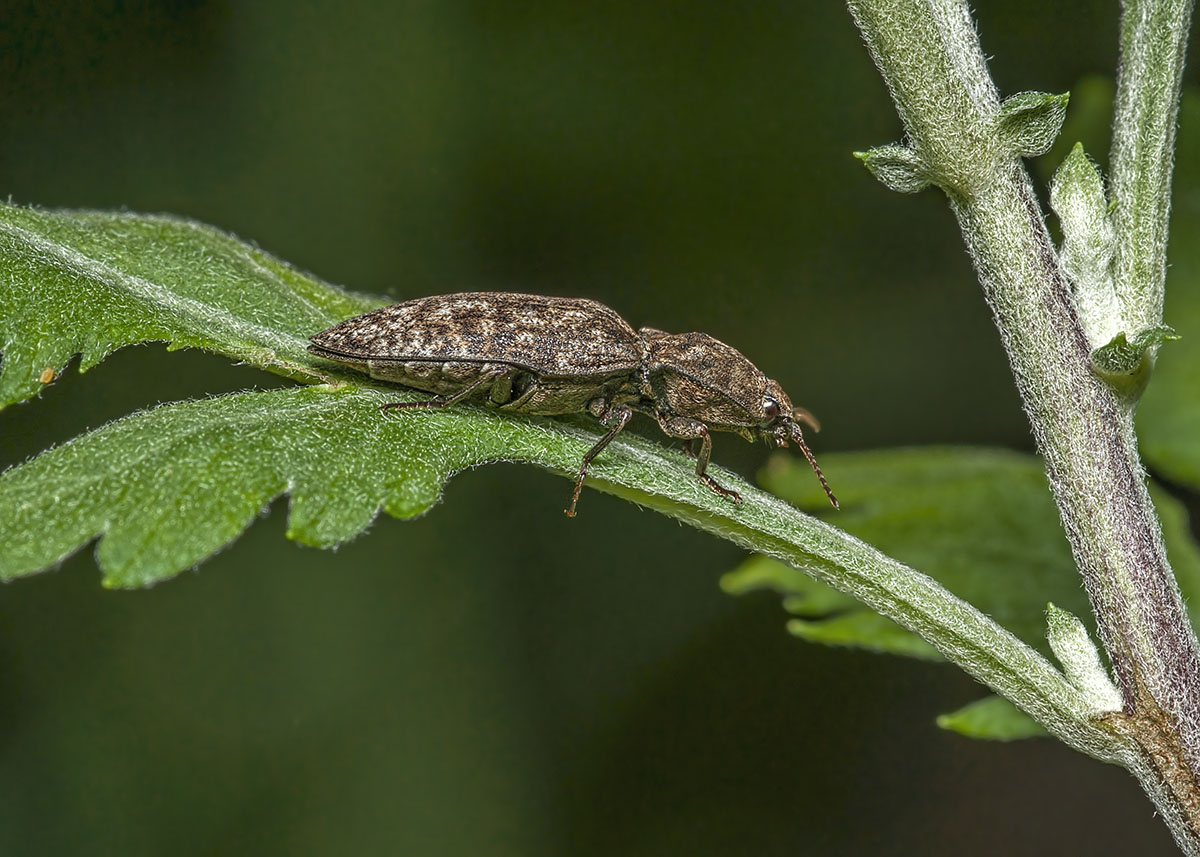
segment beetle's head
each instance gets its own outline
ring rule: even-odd
[[[815,431],[820,431],[819,421],[805,408],[794,406],[776,381],[768,379],[762,402],[762,421],[757,425],[760,435],[768,447],[786,448],[790,440],[801,450],[818,478],[833,506],[839,509],[839,503],[829,487],[811,451],[804,440],[800,423],[805,423]]]
[[[761,437],[769,447],[787,447],[791,442],[800,448],[821,482],[834,506],[838,505],[802,435],[801,422],[819,431],[819,424],[809,411],[793,405],[778,383],[765,377],[764,373],[734,348],[704,333],[667,334],[655,329],[645,328],[639,332],[645,349],[642,370],[643,393],[661,414],[687,418],[703,424],[707,430],[735,433],[751,442]]]
[[[789,439],[801,438],[799,423],[805,423],[815,431],[820,431],[820,425],[816,418],[804,408],[793,406],[786,394],[777,382],[768,378],[762,402],[762,419],[758,426],[760,435],[768,445],[781,448],[787,447]]]

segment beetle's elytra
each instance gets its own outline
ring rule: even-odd
[[[703,333],[670,334],[651,328],[633,329],[609,307],[592,300],[494,292],[479,292],[427,297],[392,305],[346,320],[311,338],[310,352],[352,367],[376,379],[397,383],[444,397],[427,401],[386,404],[385,409],[442,408],[473,398],[502,410],[543,415],[591,412],[609,431],[584,455],[566,514],[573,517],[589,464],[639,411],[655,418],[666,435],[682,439],[688,453],[697,459],[696,475],[715,493],[740,504],[740,495],[723,487],[706,472],[712,445],[709,431],[733,432],[752,442],[758,436],[770,446],[787,447],[789,439],[801,449],[835,508],[839,505],[803,437],[799,423],[820,429],[811,413],[793,405],[781,388],[735,349]]]

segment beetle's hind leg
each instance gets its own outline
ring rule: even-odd
[[[666,417],[659,415],[658,420],[661,429],[669,436],[683,439],[685,452],[697,460],[696,474],[707,487],[719,496],[730,499],[737,504],[741,504],[742,499],[736,491],[725,488],[706,472],[711,455],[712,441],[706,425],[698,420],[680,416]],[[696,453],[693,449],[693,442],[696,438],[701,441],[700,452]]]
[[[469,398],[480,390],[490,387],[489,398],[498,404],[505,402],[511,397],[513,367],[503,364],[494,364],[480,369],[478,377],[458,391],[445,399],[434,399],[411,402],[393,402],[382,405],[380,410],[418,409],[443,408],[451,406]]]

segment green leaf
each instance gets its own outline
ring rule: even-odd
[[[930,660],[940,660],[941,656],[924,640],[844,594],[794,568],[763,556],[752,556],[721,578],[721,589],[732,595],[741,595],[755,590],[768,589],[784,594],[783,605],[789,613],[799,618],[788,621],[788,631],[801,639],[830,645],[851,647]]]
[[[426,512],[437,500],[447,479],[455,472],[487,461],[523,459],[561,471],[574,469],[596,434],[551,419],[515,417],[480,408],[383,414],[379,405],[397,398],[392,392],[341,386],[317,386],[244,393],[163,406],[127,417],[49,451],[0,475],[0,579],[11,579],[50,567],[100,535],[95,555],[109,587],[130,587],[151,584],[196,564],[237,537],[277,496],[290,495],[288,537],[308,545],[330,547],[362,533],[381,509],[402,519]],[[650,460],[614,463],[615,453],[599,457],[593,466],[597,483],[613,470],[648,484],[678,479],[678,490],[716,508],[731,506],[688,475],[688,459],[632,437],[609,447],[614,450],[635,444]],[[547,515],[556,515],[570,494],[565,482],[562,495],[547,500]]]
[[[799,616],[822,616],[859,606],[857,601],[797,569],[763,556],[756,555],[748,558],[733,571],[723,575],[719,584],[727,594],[740,595],[753,591],[769,589],[786,594],[785,607],[789,612]]]
[[[31,397],[78,352],[83,372],[121,346],[146,341],[166,341],[171,349],[195,346],[281,374],[312,382],[344,374],[319,368],[306,352],[307,337],[347,317],[383,304],[383,300],[337,290],[212,227],[174,217],[86,211],[44,211],[0,203],[0,407]]]
[[[942,660],[941,655],[931,646],[918,636],[902,628],[892,621],[869,610],[855,610],[816,621],[801,619],[788,620],[787,629],[793,635],[811,642],[821,643],[826,645],[859,648],[880,653],[893,654],[927,660]]]
[[[1024,92],[1010,97],[1001,104],[998,120],[998,130],[1001,137],[1012,151],[1023,157],[1034,157],[1045,153],[1050,149],[1059,133],[1066,115],[1070,94],[1066,93],[1055,95],[1037,92]]]
[[[901,193],[915,193],[929,186],[931,182],[926,173],[925,164],[917,153],[909,146],[889,145],[854,153],[855,157],[861,160],[874,176],[889,189]]]
[[[1183,336],[1178,343],[1158,354],[1154,362],[1153,377],[1137,406],[1137,427],[1143,457],[1153,471],[1196,492],[1200,490],[1200,247],[1194,237],[1200,233],[1200,142],[1194,135],[1182,134],[1179,139],[1164,315],[1164,320]],[[1195,127],[1200,121],[1200,95],[1189,91],[1184,94],[1180,120],[1184,127]]]
[[[936,723],[939,727],[971,738],[1007,741],[1046,736],[1046,731],[1027,715],[1015,707],[1008,700],[992,695],[973,702],[955,711],[938,716]]]
[[[979,607],[1027,643],[1047,653],[1044,607],[1049,600],[1080,617],[1091,614],[1038,457],[1014,452],[960,447],[932,447],[822,456],[822,466],[842,501],[842,511],[828,513],[821,506],[823,494],[802,462],[774,456],[761,476],[766,487],[801,507],[835,520],[840,527],[935,578],[950,591]],[[869,610],[828,593],[791,570],[762,557],[744,564],[723,579],[723,587],[734,594],[767,587],[785,595],[785,607],[805,620],[792,628],[807,639],[927,658],[914,634],[906,645],[889,632],[885,643],[876,620],[851,616]],[[1195,620],[1200,598],[1200,552],[1188,531],[1185,509],[1165,493],[1154,491],[1171,558]],[[837,622],[824,640],[813,627],[823,621]],[[895,634],[909,634],[896,626]]]

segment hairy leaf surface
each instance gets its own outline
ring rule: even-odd
[[[352,315],[380,305],[386,301],[338,290],[219,230],[195,222],[167,216],[81,211],[46,211],[0,203],[0,408],[34,395],[78,353],[83,372],[126,344],[165,340],[169,348],[198,347],[301,380],[318,381],[337,372],[320,368],[305,350],[308,336]]]
[[[448,477],[465,468],[495,460],[526,461],[569,474],[598,435],[561,420],[501,415],[482,407],[384,414],[379,405],[398,398],[395,392],[346,385],[336,388],[320,385],[231,395],[163,406],[124,418],[66,443],[0,475],[0,579],[10,579],[50,567],[100,535],[95,555],[109,587],[145,586],[194,565],[238,536],[275,497],[290,496],[288,536],[304,544],[327,547],[350,539],[367,527],[381,509],[401,519],[422,513],[436,502]],[[687,457],[632,435],[612,444],[594,464],[588,484],[599,485],[610,476],[704,508],[731,513],[739,511],[695,480]],[[569,497],[569,483],[563,482],[561,495],[546,499],[546,516],[557,516]],[[664,506],[671,501],[608,485],[608,489]],[[760,508],[745,517],[753,522],[770,512]],[[722,481],[738,482],[732,474],[721,473]]]

